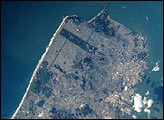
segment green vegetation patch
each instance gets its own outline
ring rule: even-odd
[[[39,80],[35,80],[31,85],[31,88],[32,92],[37,93],[35,94],[39,94],[41,89],[41,84]]]
[[[41,99],[43,100],[41,100],[36,104],[40,107],[42,107],[44,105],[45,101],[46,100]]]
[[[42,92],[48,99],[50,97],[52,92],[52,88],[50,88],[46,86],[45,86],[42,91]]]

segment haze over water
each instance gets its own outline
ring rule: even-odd
[[[96,15],[103,9],[107,2],[102,2],[98,1],[94,2],[5,2],[3,1],[1,5],[1,44],[1,85],[1,118],[10,118],[15,111],[19,104],[25,92],[28,85],[33,72],[38,62],[45,50],[52,36],[55,32],[62,21],[63,17],[69,15],[75,15],[79,16],[83,20],[87,21]],[[153,63],[148,66],[148,70],[144,73],[150,77],[150,84],[144,81],[135,86],[136,92],[140,94],[141,96],[145,96],[145,94],[149,89],[150,95],[149,93],[148,98],[152,98],[154,102],[150,109],[152,114],[156,115],[154,116],[150,115],[151,118],[156,117],[161,118],[163,113],[157,114],[155,110],[156,106],[163,104],[163,85],[161,85],[163,82],[163,2],[152,2],[154,1],[146,2],[114,2],[112,1],[107,9],[109,13],[110,18],[122,24],[131,29],[141,33],[148,38],[148,42],[150,46],[150,54],[149,63]],[[147,118],[147,114],[144,112],[140,112],[132,111],[138,118]],[[160,70],[156,72],[149,73],[155,65],[156,62],[158,62]],[[127,116],[125,117],[131,118],[131,116]]]

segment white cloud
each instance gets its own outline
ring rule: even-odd
[[[142,99],[141,95],[137,93],[134,97],[134,103],[133,107],[135,111],[140,112],[141,112],[141,108],[143,107]]]
[[[133,96],[132,97],[134,101],[134,103],[133,107],[135,111],[140,112],[141,112],[142,107],[146,107],[144,108],[144,112],[147,112],[148,119],[150,117],[150,113],[151,111],[149,109],[151,106],[153,102],[153,100],[152,99],[148,99],[148,101],[146,97],[145,96],[143,100],[142,101],[142,96],[139,94],[137,93]],[[149,93],[149,91],[147,91],[146,95],[150,94]],[[133,118],[135,118],[135,115],[132,115]]]

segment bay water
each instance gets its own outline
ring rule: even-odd
[[[10,1],[6,2],[4,0],[1,4],[1,118],[10,118],[15,111],[19,104],[25,92],[28,85],[33,72],[38,62],[45,50],[52,36],[55,32],[65,16],[70,15],[75,15],[79,16],[82,20],[88,21],[99,13],[109,1],[100,2],[102,1],[88,1],[84,2],[82,1],[78,2],[74,1],[66,2],[67,1],[58,2],[54,1],[44,2],[38,1],[32,2],[15,2]],[[148,75],[150,78],[150,82],[149,84],[145,81],[138,83],[135,87],[137,92],[144,96],[145,92],[150,91],[149,98],[152,98],[154,102],[152,105],[151,110],[152,115],[149,117],[153,118],[154,117],[161,118],[163,113],[159,113],[157,114],[155,110],[156,106],[161,105],[163,106],[163,39],[163,1],[137,1],[133,2],[125,1],[124,2],[112,1],[107,9],[109,13],[110,18],[126,26],[130,29],[142,33],[145,38],[146,36],[149,44],[150,52],[148,61],[149,65],[147,70],[145,70],[145,75]],[[147,118],[147,116],[144,112],[138,113],[134,111],[133,113],[139,118]],[[158,62],[160,70],[156,72],[150,72],[155,65],[156,62]],[[133,118],[130,116],[125,116],[128,118]],[[161,108],[163,112],[163,108],[161,107]]]

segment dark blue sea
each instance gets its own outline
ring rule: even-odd
[[[68,15],[77,15],[84,20],[87,21],[89,20],[100,12],[108,2],[106,1],[102,2],[98,1],[88,2],[90,1],[82,2],[64,2],[38,2],[15,2],[10,1],[6,2],[4,0],[1,4],[1,118],[10,118],[15,111],[19,104],[25,92],[28,85],[33,72],[38,62],[45,50],[52,36],[62,21],[63,18]],[[147,70],[145,70],[146,79],[142,79],[144,81],[139,83],[135,86],[137,94],[138,92],[143,98],[148,90],[149,92],[148,99],[152,99],[153,103],[149,109],[151,110],[150,116],[148,117],[147,113],[142,110],[142,112],[137,112],[133,110],[132,114],[138,118],[163,118],[163,2],[157,1],[153,1],[145,2],[147,1],[133,2],[126,1],[124,2],[118,2],[112,1],[107,9],[111,18],[112,19],[126,26],[131,29],[141,33],[148,38],[148,41],[150,49],[150,53],[148,61],[149,65]],[[159,71],[151,71],[155,66],[156,61],[160,67]],[[132,118],[132,116],[124,116],[127,118]]]

